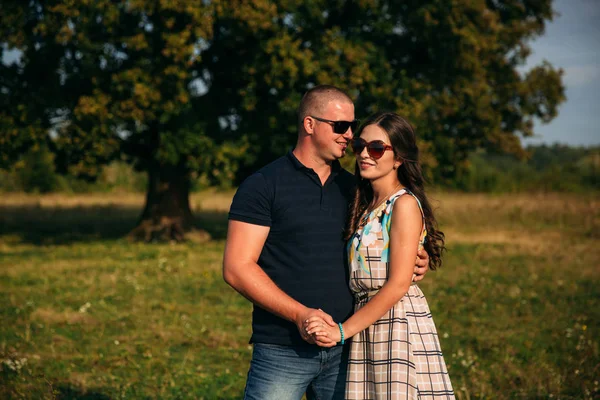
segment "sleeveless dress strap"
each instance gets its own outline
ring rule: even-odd
[[[423,226],[420,241],[418,246],[422,247],[426,240],[427,232],[426,228],[424,212],[420,201],[417,196],[408,189],[404,188],[398,191],[397,193],[393,194],[388,202],[388,210],[386,217],[387,217],[384,225],[389,233],[391,225],[391,217],[394,204],[396,199],[405,194],[409,194],[416,200],[421,213]]]

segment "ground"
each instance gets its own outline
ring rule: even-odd
[[[210,232],[212,240],[203,244],[141,244],[122,239],[135,223],[144,201],[142,194],[54,195],[2,195],[0,205],[0,398],[58,398],[83,399],[160,398],[240,399],[250,356],[250,304],[222,281],[221,270],[228,207],[233,193],[204,192],[191,196],[198,226]],[[441,270],[430,273],[420,285],[429,300],[458,399],[491,398],[495,399],[534,398],[589,399],[600,397],[599,379],[600,297],[600,203],[597,195],[541,194],[497,195],[435,193],[431,196],[449,247]]]

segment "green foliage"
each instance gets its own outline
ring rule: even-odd
[[[7,16],[0,25],[4,44],[22,52],[19,62],[1,68],[8,73],[2,87],[7,94],[1,116],[9,128],[21,121],[26,125],[31,125],[27,117],[38,118],[42,127],[54,127],[52,146],[57,155],[56,161],[62,171],[89,179],[97,178],[103,165],[122,156],[141,169],[175,167],[185,174],[196,166],[207,137],[203,130],[206,125],[204,112],[191,101],[190,85],[197,77],[197,64],[201,58],[199,46],[211,38],[211,15],[215,2],[192,1],[186,2],[172,2],[143,0],[115,2],[106,0],[74,2],[66,1],[3,2],[3,14]],[[0,141],[7,142],[25,135],[4,129]],[[6,149],[8,161],[16,150],[16,145]],[[27,99],[26,106],[19,103],[20,98]],[[209,140],[219,142],[217,134]]]
[[[15,159],[10,169],[6,171],[0,171],[0,191],[13,192],[17,192],[22,191],[30,193],[45,193],[62,190],[61,179],[55,171],[54,156],[45,146],[36,146],[29,149],[26,153]]]
[[[530,192],[579,192],[600,190],[600,148],[579,148],[562,145],[527,146],[527,159],[523,160],[511,155],[490,154],[483,150],[472,152],[469,157],[467,167],[463,173],[445,185],[446,188],[470,192],[503,193]],[[136,171],[129,165],[121,161],[114,161],[101,169],[98,178],[92,182],[83,181],[72,175],[60,175],[54,169],[53,154],[43,147],[38,149],[32,149],[19,159],[9,171],[0,171],[0,192],[17,192],[21,191],[42,193],[51,192],[74,193],[97,192],[144,192],[147,187],[147,174]],[[191,175],[192,191],[196,192],[211,187],[226,189],[233,187],[240,160],[247,156],[248,148],[247,142],[240,146],[228,145],[215,146],[207,142],[206,152],[211,155],[203,158],[206,162],[214,164],[212,168],[199,168],[205,172]],[[341,161],[343,167],[354,174],[355,157],[349,152]]]
[[[15,170],[17,174],[24,190],[27,192],[35,192],[46,193],[56,190],[58,186],[58,181],[54,167],[54,155],[45,148],[32,148],[22,159],[23,163]]]
[[[561,71],[546,63],[524,74],[518,72],[529,54],[528,41],[544,32],[545,23],[552,18],[551,0],[507,0],[496,2],[482,0],[420,1],[363,0],[340,2],[336,0],[173,1],[150,0],[114,1],[2,1],[0,27],[3,49],[17,49],[22,53],[18,62],[0,66],[0,87],[4,95],[0,101],[0,167],[9,167],[23,150],[40,141],[49,141],[60,171],[92,179],[98,177],[101,165],[123,157],[141,170],[168,169],[199,176],[204,184],[228,185],[288,150],[296,140],[296,108],[303,92],[315,84],[334,84],[348,90],[355,99],[358,118],[377,110],[390,108],[406,116],[417,126],[428,176],[441,183],[450,180],[466,168],[468,154],[475,148],[497,149],[523,155],[518,137],[532,135],[532,118],[551,121],[564,98]],[[54,139],[48,140],[48,128],[53,128]]]
[[[509,155],[488,154],[484,151],[474,152],[469,157],[469,165],[466,171],[449,186],[471,192],[493,192],[498,193],[530,191],[544,191],[548,192],[557,191],[571,192],[596,191],[600,189],[600,148],[576,148],[558,144],[550,146],[545,145],[537,146],[529,146],[526,150],[528,154],[526,161]]]
[[[116,191],[125,192],[144,192],[147,187],[147,178],[146,174],[134,171],[131,166],[123,162],[115,161],[103,167],[97,179],[91,182],[79,179],[75,176],[58,174],[54,169],[53,155],[47,151],[39,151],[31,150],[17,161],[9,171],[0,171],[0,192],[23,192],[46,193],[50,192],[59,193],[79,193],[112,192]]]
[[[338,2],[317,0],[297,2],[282,1],[234,1],[220,7],[214,25],[215,39],[206,51],[203,65],[211,75],[211,84],[207,95],[216,114],[237,117],[228,130],[247,134],[258,157],[243,171],[243,175],[281,154],[294,144],[296,107],[302,93],[311,85],[328,83],[344,88],[355,97],[357,117],[362,118],[376,110],[387,109],[399,112],[416,125],[424,155],[426,174],[437,182],[445,183],[461,173],[471,150],[481,147],[523,155],[518,135],[529,136],[533,133],[533,117],[548,121],[556,115],[557,107],[564,99],[561,72],[546,63],[523,75],[516,69],[524,64],[530,51],[527,42],[544,31],[545,22],[552,18],[551,1],[514,0],[497,2],[464,0],[403,2],[380,0]],[[237,57],[234,63],[228,55],[236,53]]]
[[[219,146],[213,145],[204,150],[210,154],[203,158],[210,164],[205,168],[202,168],[200,173],[195,181],[196,185],[195,190],[210,187],[217,187],[226,189],[234,187],[236,174],[244,160],[248,159],[249,144],[245,138],[236,143],[225,143]]]

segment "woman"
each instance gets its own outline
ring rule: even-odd
[[[346,399],[454,399],[454,394],[440,347],[437,333],[426,299],[417,285],[412,283],[414,261],[418,250],[422,245],[430,256],[431,270],[441,266],[441,255],[444,248],[444,234],[439,231],[430,205],[425,195],[414,131],[408,122],[394,113],[379,113],[370,117],[358,131],[351,144],[357,160],[356,173],[359,182],[351,209],[347,236],[350,271],[350,287],[355,296],[355,312],[352,317],[332,328],[316,317],[306,321],[307,332],[323,343],[329,340],[341,342],[353,337],[350,349],[346,391]]]

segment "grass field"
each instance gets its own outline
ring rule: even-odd
[[[0,399],[122,399],[152,398],[241,399],[250,356],[250,304],[221,281],[221,260],[231,193],[208,193],[195,194],[192,199],[199,225],[210,232],[214,240],[204,244],[134,244],[121,238],[134,226],[144,196],[129,194],[74,196],[49,196],[1,195],[0,210]],[[582,196],[559,194],[493,196],[437,193],[433,196],[449,248],[442,270],[429,274],[420,287],[427,294],[440,335],[453,384],[459,399],[600,399],[600,200],[597,195]]]

